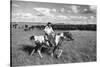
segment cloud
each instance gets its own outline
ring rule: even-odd
[[[45,14],[45,16],[48,20],[52,19],[50,20],[56,20],[54,19],[59,20],[63,20],[68,19],[68,17],[64,15],[62,15],[62,14],[57,12],[57,9],[53,8],[52,9],[48,8],[33,8],[43,14]],[[65,9],[63,8],[61,10],[63,13]],[[52,13],[52,11],[53,11],[53,12]],[[44,17],[43,18],[44,20]]]
[[[84,11],[88,11],[88,9],[86,8],[84,9],[82,10]]]
[[[30,13],[22,13],[22,17],[25,18],[33,18],[33,15]]]
[[[14,7],[20,7],[20,5],[14,4],[11,5]]]
[[[62,7],[60,11],[63,13],[65,11],[64,7],[63,9]]]
[[[57,18],[63,20],[68,19],[68,17],[64,15],[58,15]]]
[[[57,18],[55,19],[59,18],[63,19],[61,18],[65,19],[67,17],[59,13],[57,13],[57,9],[53,8],[54,9],[46,8],[33,8],[36,10],[40,12],[41,13],[46,14],[44,15],[48,16],[52,18]],[[61,10],[63,13],[64,9],[64,8],[62,8]],[[53,10],[53,14],[52,12]],[[55,14],[55,12],[56,12],[56,13]]]
[[[53,9],[45,8],[32,8],[34,9],[47,16],[54,17],[54,16],[50,11]],[[54,8],[53,11],[56,11]]]
[[[32,21],[36,22],[34,21],[40,21],[42,19],[38,17],[39,16],[33,15],[30,13],[26,13],[20,12],[18,13],[12,13],[12,21],[21,22],[34,22]]]
[[[95,14],[96,12],[97,7],[93,5],[90,5],[89,8],[87,8],[83,9],[83,13],[86,14]]]
[[[58,11],[54,8],[52,9],[51,10],[51,11],[56,12]]]
[[[53,8],[52,9],[51,8],[34,8],[34,13],[29,13],[29,12],[22,12],[20,11],[20,12],[13,12],[12,15],[13,18],[12,19],[14,19],[14,21],[19,21],[20,22],[20,21],[23,21],[23,22],[29,22],[29,21],[32,21],[32,22],[46,22],[46,21],[63,20],[67,19],[67,16],[63,15],[61,13],[57,13],[57,9]],[[52,12],[53,11],[53,12]],[[34,14],[35,13],[35,14]]]
[[[88,7],[91,9],[89,10],[93,10],[96,11],[97,7],[98,6],[92,5]]]
[[[78,6],[74,5],[71,6],[72,12],[76,13],[80,12],[78,10]]]
[[[12,16],[16,18],[23,18],[28,19],[33,18],[33,15],[30,13],[26,13],[21,12],[17,13],[12,13]]]
[[[32,8],[40,12],[45,13],[47,13],[51,10],[48,8]]]

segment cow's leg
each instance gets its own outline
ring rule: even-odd
[[[54,55],[54,49],[55,48],[51,49],[51,57],[55,56]]]
[[[39,45],[38,46],[38,50],[37,51],[40,57],[43,58],[42,53],[41,55],[41,51],[43,44]]]
[[[33,55],[35,51],[35,49],[33,49],[30,55]]]
[[[51,57],[53,57],[56,49],[57,49],[57,46],[54,46],[52,49],[51,53]]]
[[[51,53],[51,57],[55,56],[53,55],[55,54]]]
[[[37,52],[37,46],[34,46],[36,47],[32,50],[31,55],[33,55],[36,50]]]
[[[32,51],[30,55],[33,55],[36,50],[37,52],[37,46],[38,48],[37,43],[35,43],[36,45],[34,49]],[[33,43],[33,42],[32,41],[32,43]]]

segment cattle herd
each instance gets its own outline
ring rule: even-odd
[[[45,28],[41,26],[36,25],[38,26],[34,25],[30,25],[32,26],[26,24],[22,25],[15,23],[16,24],[11,24],[11,26],[9,27],[16,29],[24,29],[22,30],[27,31],[34,30],[34,28],[41,29]]]

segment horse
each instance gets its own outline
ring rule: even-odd
[[[54,56],[55,52],[56,51],[60,51],[58,55],[57,56],[58,59],[61,55],[63,51],[62,49],[62,45],[61,45],[64,40],[69,40],[67,41],[74,40],[72,37],[72,34],[69,32],[61,32],[63,33],[59,33],[55,34],[55,45],[53,50],[52,51],[51,56]]]
[[[28,39],[30,39],[30,41],[34,41],[36,45],[35,47],[36,48],[32,50],[31,54],[32,56],[35,51],[38,52],[39,56],[42,58],[43,57],[41,53],[41,49],[45,44],[46,48],[49,44],[46,40],[45,36],[41,35],[37,36],[32,36]]]

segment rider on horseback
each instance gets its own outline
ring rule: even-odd
[[[44,30],[45,34],[50,46],[51,47],[55,45],[54,37],[55,35],[54,30],[52,28],[52,24],[49,22],[48,22]]]

